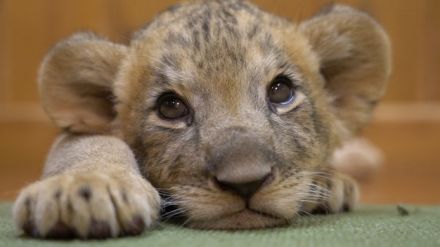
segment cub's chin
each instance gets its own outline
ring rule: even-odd
[[[270,227],[283,226],[289,222],[285,219],[284,219],[247,209],[243,209],[242,211],[217,218],[208,220],[202,220],[189,222],[188,225],[189,227],[199,229],[219,229],[226,230],[247,229],[251,229],[266,228]]]

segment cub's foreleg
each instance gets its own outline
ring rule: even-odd
[[[93,135],[76,135],[64,134],[57,139],[49,155],[44,171],[43,178],[22,190],[15,203],[13,210],[13,215],[17,230],[33,237],[52,238],[69,238],[73,237],[88,238],[104,238],[139,234],[146,228],[151,227],[158,218],[160,203],[160,198],[155,188],[145,179],[140,174],[133,154],[129,147],[121,140],[114,137]]]

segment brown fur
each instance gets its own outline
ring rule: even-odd
[[[27,229],[30,221],[36,236],[59,236],[58,232],[51,234],[60,222],[77,235],[86,238],[115,236],[129,233],[130,219],[139,214],[147,227],[158,214],[158,197],[155,188],[162,193],[162,206],[178,208],[166,214],[185,217],[185,225],[198,228],[218,228],[235,229],[268,227],[287,223],[301,213],[346,211],[354,207],[358,196],[355,183],[349,178],[333,170],[328,164],[333,152],[341,143],[355,135],[368,121],[375,105],[383,94],[390,67],[389,42],[382,28],[366,14],[345,6],[335,6],[298,25],[264,12],[248,2],[229,0],[225,1],[195,1],[184,3],[162,13],[151,23],[135,35],[129,46],[117,45],[91,34],[78,34],[60,43],[44,60],[40,73],[40,86],[44,107],[53,120],[69,133],[53,147],[46,166],[46,178],[26,188],[17,200],[14,211],[18,229]],[[76,187],[87,184],[92,194],[107,186],[107,197],[91,203],[89,209],[80,207],[60,218],[49,213],[38,216],[41,204],[64,208],[66,201],[53,202],[53,197],[41,195],[41,191],[66,188],[68,198],[84,201],[84,191],[75,194]],[[278,74],[288,75],[296,85],[297,101],[286,108],[269,108],[265,89]],[[155,104],[158,97],[166,91],[174,91],[190,105],[192,116],[186,121],[166,121],[158,116]],[[269,173],[263,185],[252,197],[245,199],[219,185],[216,180],[247,182]],[[112,195],[123,192],[134,198],[131,203],[123,204]],[[108,224],[111,231],[104,231],[91,223],[96,217]],[[95,217],[94,208],[107,204],[115,207]],[[72,214],[84,215],[81,223],[73,222]],[[26,200],[37,201],[36,206],[26,206]]]

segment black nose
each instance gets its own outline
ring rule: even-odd
[[[252,181],[243,183],[234,183],[217,180],[217,182],[222,189],[224,190],[228,190],[236,193],[242,197],[247,199],[251,197],[254,193],[260,189],[264,183],[268,180],[271,175],[269,174],[257,180]]]

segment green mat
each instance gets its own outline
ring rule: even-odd
[[[125,247],[138,246],[147,246],[156,247],[165,246],[178,247],[182,246],[189,247],[213,247],[217,246],[238,247],[251,247],[268,246],[272,247],[317,246],[333,246],[337,247],[352,246],[366,246],[370,247],[387,246],[396,246],[400,247],[409,246],[440,246],[440,207],[424,207],[404,206],[409,212],[407,216],[405,210],[398,211],[396,206],[364,206],[352,213],[323,216],[308,216],[300,217],[292,226],[280,228],[237,232],[193,230],[163,223],[153,230],[147,231],[141,236],[101,241],[48,241],[17,237],[14,232],[10,214],[10,204],[2,203],[0,207],[0,247],[30,246],[34,247],[47,246],[103,246],[121,246]]]

